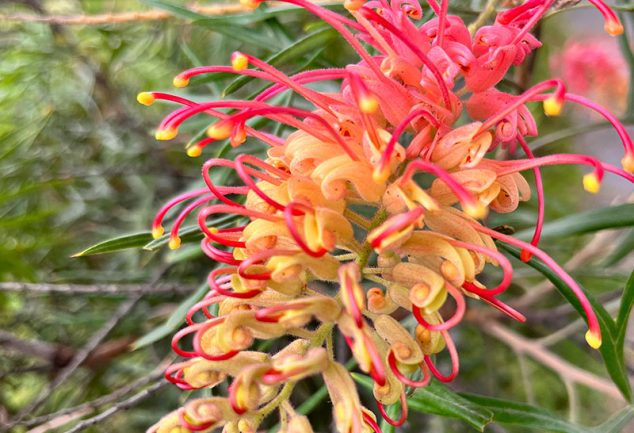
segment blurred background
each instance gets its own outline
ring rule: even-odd
[[[158,104],[148,108],[136,103],[136,93],[146,90],[170,90],[172,78],[183,69],[206,64],[226,64],[232,51],[239,49],[266,59],[275,56],[276,66],[288,72],[357,61],[355,56],[336,34],[304,12],[285,7],[246,13],[236,5],[210,2],[111,0],[1,0],[0,13],[0,430],[19,432],[71,431],[79,420],[89,420],[79,430],[140,432],[185,400],[189,395],[161,382],[161,370],[172,359],[168,337],[182,325],[184,311],[204,294],[205,280],[210,264],[192,237],[178,252],[165,249],[165,242],[150,243],[149,229],[154,214],[168,198],[198,185],[200,161],[185,156],[185,144],[207,126],[203,119],[192,123],[172,142],[155,142],[152,132],[170,107]],[[583,344],[583,323],[543,276],[528,266],[517,264],[517,278],[506,299],[530,319],[521,327],[499,318],[502,328],[483,329],[480,323],[464,323],[456,337],[461,357],[461,374],[451,388],[541,407],[557,419],[597,426],[626,405],[608,375],[602,358]],[[549,168],[544,170],[548,222],[559,222],[541,244],[614,314],[619,310],[621,294],[634,264],[634,231],[632,227],[631,186],[608,176],[600,194],[592,197],[582,190],[580,168]],[[506,88],[520,90],[549,75],[564,77],[571,90],[608,105],[627,125],[633,121],[629,40],[604,36],[600,14],[580,5],[553,13],[538,30],[545,45],[533,59],[506,80]],[[581,109],[569,109],[564,117],[544,120],[536,109],[542,135],[531,143],[537,154],[582,150],[617,165],[623,153],[617,136],[596,116]],[[414,415],[402,432],[464,432],[478,423],[463,416]],[[229,75],[196,81],[187,91],[192,98],[219,99],[227,87],[245,97],[258,88],[253,82],[238,86]],[[510,216],[492,216],[489,226],[507,224],[526,238],[536,218],[534,200]],[[451,1],[452,12],[472,21],[484,7],[480,0]],[[330,409],[324,402],[310,412],[317,431],[329,432]],[[625,339],[625,376],[628,381],[634,366],[631,338]],[[520,432],[528,429],[500,421],[486,427],[491,432]],[[298,403],[314,394],[322,385],[316,381],[298,389]],[[608,216],[615,220],[607,226],[588,228],[587,221]],[[584,215],[585,227],[574,230],[574,214]],[[541,358],[540,352],[565,363],[563,368]],[[621,5],[628,30],[631,5]],[[592,213],[611,205],[617,212]]]

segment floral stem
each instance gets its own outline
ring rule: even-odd
[[[488,0],[482,12],[478,16],[468,27],[469,32],[473,35],[479,28],[483,26],[496,11],[497,4],[499,3],[499,0]]]

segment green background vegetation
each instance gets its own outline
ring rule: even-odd
[[[11,428],[20,433],[36,426],[33,416],[57,412],[111,393],[139,379],[149,379],[116,400],[120,402],[159,381],[151,373],[170,356],[169,335],[181,325],[183,305],[202,295],[199,288],[211,264],[193,242],[178,251],[130,249],[70,259],[71,255],[99,242],[129,233],[147,233],[154,213],[166,199],[199,184],[200,159],[189,159],[183,151],[187,142],[206,126],[205,120],[192,121],[173,142],[155,142],[152,131],[169,108],[158,103],[149,108],[136,104],[136,94],[143,90],[171,90],[172,76],[191,66],[228,63],[230,53],[238,48],[265,59],[287,48],[277,66],[286,71],[345,64],[357,58],[336,35],[306,13],[288,9],[274,15],[262,10],[252,14],[204,19],[183,9],[184,2],[136,1],[95,0],[55,1],[0,1],[0,14],[84,15],[165,9],[174,15],[167,19],[100,25],[64,25],[0,18],[0,281],[80,285],[100,289],[99,284],[117,284],[122,290],[116,293],[46,293],[30,290],[2,290],[0,298],[0,428],[21,413],[25,422]],[[592,431],[566,422],[596,425],[606,421],[626,405],[617,397],[609,397],[585,386],[572,386],[552,371],[484,331],[478,323],[464,323],[456,337],[461,356],[461,375],[450,389],[533,405],[517,407],[467,395],[460,397],[437,385],[413,398],[411,421],[402,431],[463,432],[489,424],[487,431]],[[623,205],[632,187],[617,182],[603,194],[603,202],[617,206],[601,214],[587,210],[604,205],[588,199],[581,187],[580,169],[545,169],[548,221],[566,218],[543,242],[544,248],[562,263],[586,253],[572,274],[616,316],[632,263],[634,205]],[[93,432],[142,431],[189,396],[168,385],[127,411],[122,411],[88,428]],[[548,291],[524,310],[529,319],[528,325],[504,324],[531,340],[553,334],[579,317],[556,291]],[[602,356],[583,345],[583,326],[543,349],[609,381]],[[112,355],[85,363],[51,392],[49,386],[59,380],[73,354],[78,354],[123,308],[129,308],[97,346],[127,347],[130,342],[143,337],[136,350],[115,350]],[[548,44],[539,54],[524,86],[547,74],[548,58],[567,33],[565,20],[553,17],[542,30]],[[627,315],[622,311],[621,321],[615,322],[614,357],[626,357],[618,372],[614,363],[607,365],[625,390],[634,364],[631,341],[626,338]],[[507,298],[523,298],[543,284],[543,273],[517,263],[517,279]],[[193,98],[216,99],[233,80],[229,75],[194,82],[186,91]],[[489,225],[509,224],[519,231],[533,226],[536,204],[530,201],[511,217],[494,217]],[[316,431],[328,432],[329,405],[323,401],[310,408]],[[16,350],[10,338],[39,342],[53,351],[34,354]],[[476,2],[451,2],[452,7],[468,21],[484,6]],[[546,134],[576,125],[574,117],[545,121],[540,128]],[[297,404],[318,393],[321,385],[316,379],[297,388]],[[575,138],[543,145],[537,152],[568,151],[576,145]],[[137,248],[147,242],[147,234],[124,241]],[[88,418],[114,405],[110,402],[80,415]],[[237,92],[246,97],[259,87],[252,82]],[[140,285],[149,285],[142,297],[130,293]],[[631,282],[622,308],[626,310],[634,289]],[[618,424],[602,426],[602,432],[626,429]],[[609,144],[618,149],[616,135],[607,135]],[[74,425],[69,422],[55,431],[66,431]],[[122,244],[110,243],[104,249],[120,248]],[[535,412],[534,406],[549,412]]]

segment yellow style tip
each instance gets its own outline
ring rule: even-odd
[[[466,204],[463,208],[464,212],[471,217],[477,219],[483,219],[488,215],[488,211],[487,207],[478,202],[479,203],[473,204]]]
[[[228,122],[219,121],[213,124],[207,130],[207,136],[216,140],[222,140],[230,137],[232,129],[232,125]]]
[[[599,179],[595,173],[590,173],[583,176],[583,186],[586,191],[594,194],[598,193],[600,189],[601,183]]]
[[[359,106],[361,111],[365,114],[371,114],[376,113],[379,107],[379,102],[377,98],[372,95],[368,95],[370,96],[365,96],[360,99]]]
[[[377,184],[384,184],[388,179],[390,175],[390,171],[388,167],[387,166],[381,167],[382,166],[377,166],[373,171],[372,175],[373,181]]]
[[[564,102],[553,96],[551,96],[543,101],[543,108],[546,115],[550,117],[558,116],[562,113],[563,109],[563,103]]]
[[[344,3],[344,8],[349,11],[352,12],[359,10],[364,4],[365,0],[345,0]]]
[[[250,9],[257,9],[259,6],[261,2],[260,0],[240,0],[240,4],[244,7]]]
[[[163,141],[171,140],[176,137],[178,133],[178,129],[176,128],[168,128],[166,129],[160,129],[156,131],[155,136],[156,140]]]
[[[178,76],[176,76],[173,80],[173,86],[177,88],[183,88],[188,86],[189,84],[189,79],[184,77]]]
[[[189,147],[186,151],[187,156],[192,157],[192,158],[199,157],[202,153],[202,149],[201,147],[197,145],[192,145],[194,146]]]
[[[249,66],[249,60],[247,56],[239,52],[234,52],[231,57],[231,64],[234,71],[241,71],[245,69]]]
[[[140,92],[137,96],[137,102],[143,105],[148,106],[152,105],[155,101],[155,99],[154,95],[150,92]]]
[[[152,235],[153,239],[157,239],[164,235],[164,230],[163,226],[159,225],[160,226],[153,227],[152,230]]]
[[[630,154],[627,154],[621,161],[621,163],[624,169],[625,170],[631,173],[634,173],[634,155]]]
[[[609,20],[605,22],[604,28],[605,32],[612,36],[618,36],[624,33],[624,29],[623,25],[618,21],[616,20]]]
[[[594,349],[598,349],[601,347],[602,341],[601,335],[593,332],[590,329],[585,335],[586,340],[588,344],[588,345]]]
[[[171,237],[168,243],[168,247],[172,250],[176,250],[176,249],[180,248],[181,244],[181,239],[178,237]]]

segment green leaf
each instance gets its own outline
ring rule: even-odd
[[[619,263],[623,259],[629,255],[634,251],[634,228],[628,231],[618,243],[618,244],[610,253],[606,259],[602,263],[603,268],[608,268]]]
[[[73,255],[72,257],[80,257],[115,252],[128,249],[138,248],[142,247],[152,240],[152,236],[150,232],[140,232],[142,233],[137,233],[125,235],[110,239],[96,244],[80,252]]]
[[[624,326],[622,322],[616,323],[605,309],[593,296],[586,292],[587,297],[597,317],[602,332],[602,344],[599,350],[603,358],[610,377],[627,401],[632,401],[632,392],[624,359],[623,342],[620,335],[619,326]],[[571,288],[550,268],[535,258],[526,263],[546,277],[585,320],[586,318],[581,305]],[[621,308],[628,311],[622,315],[627,320],[634,300],[631,277],[624,294]],[[499,243],[500,247],[516,257],[520,258],[520,250],[514,247]]]
[[[623,427],[631,421],[634,416],[634,406],[627,406],[617,413],[604,423],[591,430],[595,433],[620,433],[624,432]]]
[[[200,240],[203,238],[203,234],[200,229],[199,225],[192,225],[184,228],[179,231],[179,236],[181,240],[181,244],[192,243]],[[168,232],[159,238],[146,242],[143,246],[143,250],[153,251],[157,250],[163,247],[169,243],[170,235]]]
[[[634,304],[634,270],[630,275],[630,276],[625,286],[621,299],[620,307],[616,321],[616,339],[617,349],[623,354],[624,345],[630,314]]]
[[[265,60],[270,65],[275,66],[282,64],[290,60],[299,58],[304,55],[312,51],[320,48],[324,46],[338,34],[332,28],[324,28],[308,35],[282,50]],[[230,95],[250,82],[254,78],[246,76],[241,76],[230,83],[223,92],[223,96]]]
[[[588,427],[574,424],[544,409],[524,403],[467,393],[455,393],[445,385],[437,381],[433,381],[426,387],[417,389],[408,399],[409,410],[463,420],[479,431],[483,431],[487,425],[493,422],[501,424],[512,425],[541,432],[566,433],[620,433],[623,426],[629,422],[634,416],[634,406],[628,406],[616,414],[604,423],[596,427]],[[354,380],[370,390],[373,386],[373,380],[365,375],[352,373]]]
[[[479,431],[484,431],[484,428],[492,421],[493,413],[486,408],[482,408],[465,399],[445,386],[433,380],[427,387],[417,389],[413,395],[407,398],[408,404],[410,411],[414,411],[459,419],[469,424]],[[374,382],[371,378],[365,375],[356,373],[351,373],[354,380],[372,391]]]
[[[178,17],[191,20],[196,24],[202,25],[209,30],[219,33],[254,46],[258,46],[267,50],[279,49],[280,45],[276,41],[271,38],[266,38],[262,33],[252,29],[246,28],[242,25],[232,23],[230,19],[227,19],[230,15],[216,17],[216,21],[210,21],[208,16],[203,14],[198,13],[181,6],[176,5],[160,0],[143,0],[143,2],[149,5],[169,12]]]
[[[199,241],[203,238],[203,234],[198,225],[193,225],[182,228],[179,232],[179,236],[181,239],[181,244],[184,244]],[[237,215],[229,214],[227,215],[223,215],[213,220],[208,220],[208,225],[218,228],[224,228],[241,217]],[[170,236],[168,232],[158,239],[154,239],[142,245],[144,250],[153,251],[157,250],[168,244]]]
[[[239,13],[214,16],[208,16],[200,20],[195,22],[196,24],[213,25],[217,23],[228,23],[239,26],[250,25],[276,18],[290,13],[299,14],[305,14],[309,12],[304,8],[293,6],[289,6],[270,8],[261,6],[255,10],[247,13]],[[331,5],[323,5],[324,8],[331,9],[342,9],[342,4],[335,4]]]
[[[544,225],[542,233],[542,239],[557,238],[594,232],[607,229],[634,226],[634,204],[624,204],[617,206],[583,212],[562,218]],[[527,240],[531,238],[533,233],[533,229],[528,229],[517,232],[516,237],[520,239]]]
[[[634,415],[634,411],[631,406],[624,409],[605,423],[597,427],[587,427],[574,424],[563,419],[556,415],[545,410],[528,404],[501,399],[492,398],[473,394],[461,393],[460,396],[474,405],[492,413],[492,421],[500,424],[513,425],[531,429],[539,432],[574,433],[619,433],[623,425],[627,423]]]
[[[184,323],[187,312],[190,308],[202,299],[209,290],[209,285],[205,282],[191,295],[183,301],[167,320],[167,321],[147,334],[135,341],[132,346],[132,350],[138,350],[164,338],[172,334]]]
[[[417,390],[408,400],[408,404],[411,411],[415,411],[434,414],[459,419],[467,423],[479,431],[484,431],[484,429],[493,419],[493,412],[464,398],[447,387],[436,381],[432,381],[428,386]]]

